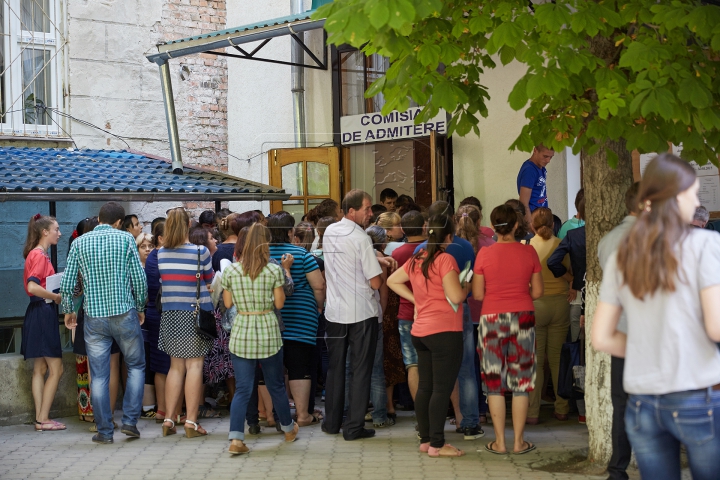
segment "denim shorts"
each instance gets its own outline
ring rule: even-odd
[[[411,334],[411,329],[414,321],[402,320],[397,321],[399,325],[398,327],[403,359],[406,369],[410,367],[417,367],[418,361],[417,351],[416,350],[412,343]]]

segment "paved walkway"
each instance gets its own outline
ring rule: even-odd
[[[204,420],[203,425],[210,433],[206,438],[186,439],[181,426],[178,435],[162,438],[160,425],[152,421],[140,420],[141,439],[130,439],[116,430],[114,445],[97,445],[92,443],[87,424],[79,422],[75,417],[61,419],[69,426],[65,432],[35,432],[31,425],[0,427],[0,478],[4,480],[52,478],[81,478],[106,480],[227,479],[257,480],[288,479],[339,480],[484,478],[501,479],[559,479],[604,478],[542,471],[534,467],[568,458],[587,446],[587,429],[572,419],[568,422],[546,421],[536,426],[529,427],[526,438],[538,445],[537,451],[522,455],[494,455],[484,451],[484,445],[493,438],[492,425],[485,426],[486,437],[473,441],[463,441],[461,436],[454,433],[454,426],[447,424],[447,440],[468,452],[463,458],[437,459],[419,453],[412,412],[398,412],[398,425],[380,430],[375,438],[351,442],[344,441],[341,435],[332,436],[323,433],[318,425],[301,428],[298,441],[287,445],[274,428],[264,428],[261,436],[247,436],[251,454],[234,457],[227,454],[229,418]],[[120,414],[115,419],[120,424]]]

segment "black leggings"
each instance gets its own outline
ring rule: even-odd
[[[418,360],[419,385],[415,401],[415,411],[422,443],[430,442],[431,447],[440,448],[445,444],[444,431],[448,403],[458,375],[462,360],[463,348],[462,332],[443,332],[436,334],[420,337],[412,336],[412,342],[417,352]]]

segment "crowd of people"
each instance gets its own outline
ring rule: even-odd
[[[66,426],[47,417],[62,368],[55,304],[60,304],[68,328],[74,329],[80,419],[95,423],[94,443],[113,443],[113,413],[120,383],[124,390],[121,433],[138,438],[138,418],[156,418],[164,436],[174,434],[181,423],[188,438],[208,435],[199,421],[218,414],[204,402],[206,384],[224,384],[230,397],[230,454],[248,453],[244,434],[259,435],[261,421],[283,433],[286,442],[295,441],[301,428],[320,423],[323,432],[351,441],[375,436],[375,429],[394,426],[396,385],[407,383],[416,413],[420,450],[432,457],[458,457],[465,453],[448,442],[444,431],[449,404],[453,407],[456,432],[466,440],[481,438],[489,411],[495,436],[484,448],[492,454],[528,453],[537,446],[525,437],[525,426],[540,423],[540,401],[551,399],[554,419],[567,422],[572,408],[585,424],[584,401],[560,396],[562,344],[584,340],[584,297],[586,262],[584,190],[575,199],[577,215],[563,224],[549,209],[545,169],[554,152],[540,145],[518,174],[518,197],[494,208],[485,228],[482,204],[475,196],[462,199],[457,210],[443,200],[422,209],[409,197],[385,188],[377,203],[363,190],[350,190],[340,204],[329,198],[313,208],[298,225],[289,213],[206,211],[195,222],[182,206],[153,221],[150,234],[116,202],[103,205],[97,218],[82,220],[74,233],[59,293],[45,290],[45,279],[54,273],[47,251],[61,237],[56,219],[38,214],[29,221],[24,285],[31,299],[23,331],[23,354],[36,359],[33,380],[37,430],[62,430]],[[715,269],[720,261],[720,239],[690,225],[701,218],[694,169],[672,155],[662,155],[649,164],[641,184],[634,184],[625,195],[628,217],[598,245],[605,276],[592,333],[593,346],[612,354],[613,456],[609,470],[612,478],[624,478],[633,445],[643,474],[679,469],[679,443],[686,444],[693,474],[702,479],[718,465],[706,454],[717,447],[717,438],[687,443],[712,431],[720,401],[720,314]],[[512,441],[505,436],[506,401],[512,403]],[[326,409],[316,408],[316,393],[322,390]]]

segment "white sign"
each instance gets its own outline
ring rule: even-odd
[[[447,130],[447,114],[443,109],[433,118],[427,122],[416,125],[414,121],[422,109],[421,107],[410,108],[405,112],[394,111],[385,116],[379,113],[345,116],[340,118],[341,134],[341,143],[345,145],[380,141],[404,139],[427,136],[433,131],[439,134],[445,134]]]
[[[689,161],[690,165],[695,169],[698,177],[707,176],[716,176],[720,174],[719,168],[709,162],[702,166],[693,161]],[[648,154],[640,154],[640,171],[642,176],[647,166],[653,158],[654,159],[658,154],[656,153],[652,153]],[[680,158],[682,151],[682,145],[677,146],[673,144],[672,147],[672,153]]]

